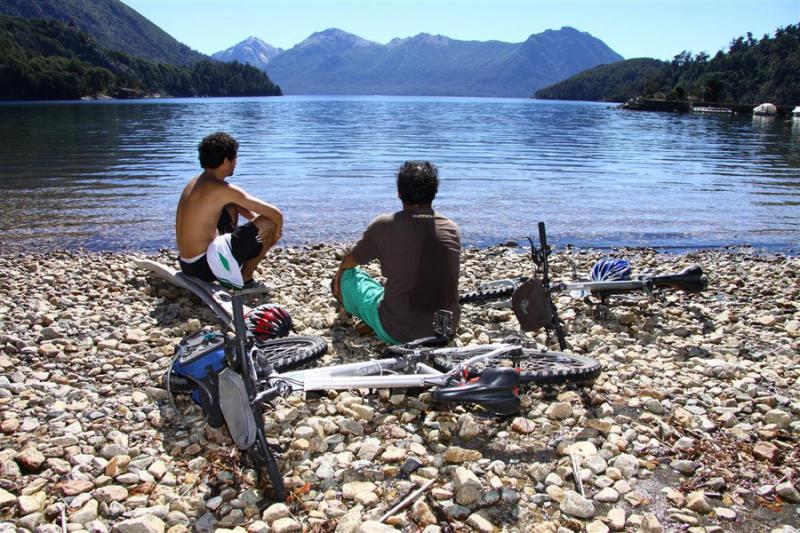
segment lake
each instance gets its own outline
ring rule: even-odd
[[[558,245],[570,243],[581,247],[648,246],[676,249],[741,245],[796,253],[800,243],[800,121],[619,111],[609,104],[505,99],[424,97],[298,97],[224,98],[88,102],[0,103],[0,248],[7,251],[76,248],[117,251],[174,248],[174,209],[185,182],[199,172],[196,147],[203,135],[222,129],[240,140],[239,163],[232,181],[285,212],[284,245],[353,241],[376,214],[399,209],[394,180],[397,168],[406,159],[428,159],[439,166],[441,182],[435,208],[460,224],[465,245],[491,245],[536,234],[536,222],[546,220],[550,238]]]

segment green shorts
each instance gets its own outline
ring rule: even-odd
[[[390,336],[384,329],[380,321],[378,307],[384,295],[384,287],[359,268],[344,270],[340,279],[340,287],[344,308],[348,313],[357,317],[370,326],[381,340],[391,344],[401,344]]]

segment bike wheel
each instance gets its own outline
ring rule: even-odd
[[[281,473],[277,462],[270,446],[267,442],[262,429],[258,428],[256,441],[247,451],[249,457],[255,468],[261,488],[267,493],[271,492],[274,500],[280,502],[285,501],[287,496],[285,487]],[[267,486],[267,480],[270,480]]]
[[[573,354],[549,351],[540,351],[532,349],[523,349],[523,355],[516,361],[509,359],[493,361],[487,364],[495,366],[514,366],[519,363],[520,371],[520,383],[541,384],[562,384],[589,381],[597,377],[602,370],[600,363],[592,358]],[[480,350],[451,349],[433,355],[433,366],[444,372],[451,370],[465,360],[480,354]],[[478,377],[486,366],[486,362],[467,369],[470,377]]]
[[[169,391],[173,394],[189,394],[193,392],[197,386],[192,381],[188,379],[170,372],[171,373],[165,373],[162,377],[162,385],[165,390]]]
[[[511,286],[498,287],[500,288],[485,289],[464,293],[459,296],[459,304],[470,303],[477,304],[504,299],[511,297],[515,288]]]
[[[326,353],[328,347],[326,342],[322,337],[304,336],[292,336],[275,339],[256,344],[257,348],[254,354],[255,362],[259,368],[266,368],[270,367],[279,372],[293,368],[314,361]]]

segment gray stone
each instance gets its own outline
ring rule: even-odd
[[[546,410],[545,415],[549,418],[559,420],[565,419],[571,417],[573,413],[573,410],[571,404],[564,402],[557,402],[550,405]]]
[[[114,525],[113,530],[116,533],[164,533],[165,529],[165,523],[158,517],[151,515],[144,515],[139,517],[134,518],[120,522]]]
[[[358,533],[398,533],[398,530],[392,527],[374,520],[370,520],[362,523],[359,528]]]
[[[480,431],[480,427],[471,414],[467,413],[459,416],[457,428],[459,438],[465,442],[470,441],[479,435]]]
[[[619,493],[612,488],[608,487],[603,489],[598,493],[593,498],[599,502],[606,503],[613,503],[619,500]]]
[[[290,517],[285,517],[275,520],[271,525],[273,533],[290,533],[300,531],[301,527],[299,523],[294,519]]]
[[[579,518],[587,519],[593,517],[595,513],[595,508],[591,501],[572,490],[565,491],[564,498],[560,504],[560,510],[564,513]]]
[[[731,509],[723,507],[715,507],[714,511],[716,518],[721,520],[736,521],[736,512]]]
[[[287,506],[283,503],[275,503],[267,508],[262,514],[262,520],[270,525],[275,521],[282,518],[290,517],[291,514]]]
[[[342,517],[339,520],[335,533],[356,533],[362,521],[362,517],[363,507],[360,505],[356,505],[351,509]]]
[[[371,461],[375,459],[375,458],[382,449],[380,440],[375,438],[368,437],[362,440],[357,456],[361,459]]]
[[[46,505],[47,497],[46,493],[42,491],[29,495],[22,495],[17,498],[17,504],[20,515],[26,515],[37,512],[40,512],[44,510]]]
[[[764,416],[764,422],[768,424],[774,424],[782,429],[787,429],[792,422],[792,417],[785,413],[779,409],[773,409],[767,412]]]
[[[607,514],[610,529],[614,531],[621,531],[625,528],[626,520],[626,514],[624,510],[620,508],[612,508]]]
[[[694,474],[697,469],[699,465],[695,462],[690,460],[675,460],[670,463],[671,468],[685,475],[689,476]]]
[[[465,506],[472,504],[480,498],[481,494],[481,483],[475,474],[471,471],[463,467],[457,467],[453,473],[452,480],[455,502]]]
[[[98,519],[98,503],[95,499],[90,499],[77,511],[71,514],[68,521],[83,524]]]
[[[454,521],[463,521],[471,514],[471,510],[467,507],[460,505],[456,504],[452,504],[445,508],[445,513],[449,520]]]
[[[493,533],[498,530],[491,522],[484,517],[477,513],[473,513],[467,518],[466,523],[474,529],[482,533]]]
[[[776,485],[775,489],[779,496],[783,499],[791,503],[800,503],[800,493],[793,485],[790,481],[786,481]]]
[[[6,507],[11,505],[15,503],[17,499],[13,494],[1,488],[0,489],[0,508]]]
[[[612,465],[619,470],[625,478],[631,478],[635,476],[639,468],[639,463],[637,458],[629,454],[623,453],[616,457]]]
[[[689,509],[701,514],[709,514],[713,509],[703,491],[696,491],[691,493],[687,496],[685,505]]]

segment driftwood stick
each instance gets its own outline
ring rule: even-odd
[[[427,482],[404,499],[384,514],[379,520],[381,524],[390,517],[398,512],[411,505],[415,501],[429,488],[437,481],[433,479]]]
[[[577,457],[575,453],[570,450],[569,454],[571,462],[573,476],[576,487],[580,495],[585,497],[585,494],[583,486]]]
[[[63,533],[67,533],[66,510],[65,512],[66,507],[66,503],[62,500],[60,508],[60,516],[61,528]]]

